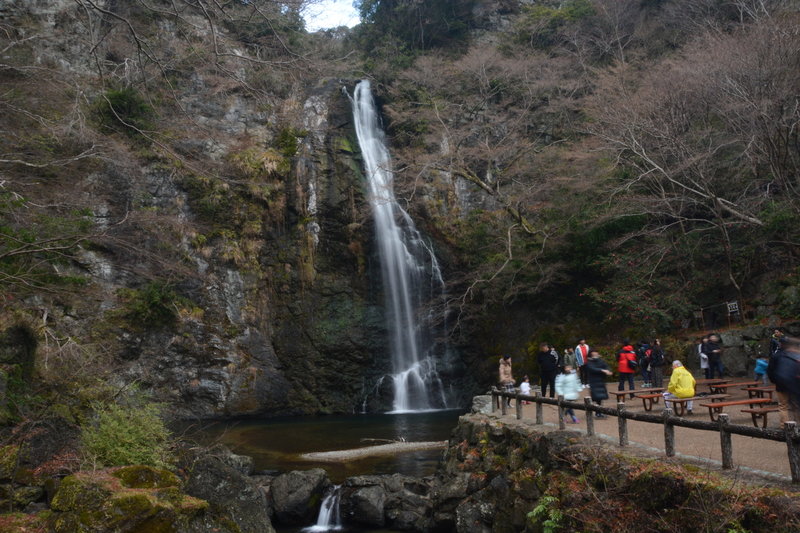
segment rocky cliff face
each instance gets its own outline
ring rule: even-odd
[[[80,281],[81,289],[52,292],[23,289],[2,294],[7,304],[0,316],[1,360],[11,374],[24,367],[27,377],[54,386],[73,387],[89,373],[118,390],[135,383],[169,404],[177,417],[199,417],[356,411],[388,365],[384,360],[385,330],[379,276],[372,250],[372,230],[346,89],[352,90],[353,81],[338,79],[314,80],[266,79],[272,67],[238,61],[248,43],[238,41],[235,32],[212,26],[191,9],[179,17],[163,17],[112,2],[97,3],[98,9],[82,9],[73,2],[42,1],[0,6],[4,18],[19,26],[6,59],[15,64],[16,84],[29,88],[38,83],[62,105],[69,106],[69,98],[56,94],[59,82],[81,90],[72,112],[82,113],[83,142],[92,144],[92,164],[68,164],[38,182],[30,165],[15,165],[5,187],[34,204],[75,205],[82,215],[86,236],[50,273]],[[152,73],[167,76],[170,86],[154,96],[137,76],[146,72],[144,54],[162,62]],[[212,39],[224,53],[204,65]],[[49,75],[38,80],[29,71],[45,64]]]

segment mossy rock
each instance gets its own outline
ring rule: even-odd
[[[97,509],[112,495],[112,490],[105,483],[101,483],[96,479],[92,479],[91,474],[77,473],[63,479],[51,503],[51,508],[57,511],[81,511],[89,509]]]
[[[9,445],[0,447],[0,479],[12,479],[13,475],[17,468],[18,464],[20,448],[16,445]]]
[[[180,487],[180,480],[176,475],[168,471],[147,466],[138,465],[119,468],[112,471],[112,475],[121,480],[123,486],[128,488],[145,489],[159,489],[171,487]]]
[[[49,521],[49,528],[57,533],[116,531],[130,531],[153,533],[181,531],[181,526],[190,522],[209,507],[206,501],[183,494],[178,487],[178,479],[171,473],[148,467],[131,466],[102,472],[79,472],[64,479],[51,504],[52,509],[61,513],[53,513]]]

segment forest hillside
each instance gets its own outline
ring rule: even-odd
[[[8,422],[54,408],[79,419],[94,402],[111,402],[133,387],[173,406],[175,417],[344,412],[386,409],[386,330],[371,215],[366,204],[360,156],[352,127],[349,95],[357,79],[372,79],[393,156],[396,193],[438,254],[447,284],[443,346],[448,359],[441,371],[460,403],[493,381],[498,353],[526,356],[542,340],[569,347],[582,335],[609,349],[623,336],[685,335],[728,324],[728,301],[738,304],[737,320],[762,326],[795,320],[800,312],[800,280],[797,268],[800,161],[800,16],[795,2],[776,0],[446,0],[438,2],[360,0],[361,25],[307,33],[302,18],[303,1],[41,0],[1,4],[0,201],[0,327]]]

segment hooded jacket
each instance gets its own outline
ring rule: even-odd
[[[695,395],[695,379],[684,366],[680,366],[678,367],[674,367],[668,386],[668,391],[679,398],[687,398]]]
[[[502,384],[510,383],[514,384],[514,379],[513,379],[511,363],[510,359],[505,359],[501,358],[499,366],[499,382]]]
[[[629,365],[629,361],[636,361],[637,357],[632,345],[624,345],[620,351],[618,357],[618,373],[635,373],[635,369],[631,368]]]
[[[562,373],[556,376],[555,385],[556,394],[562,396],[567,400],[575,400],[579,399],[583,388],[575,372],[571,372],[569,373]]]

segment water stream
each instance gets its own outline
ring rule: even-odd
[[[386,304],[386,312],[390,335],[390,350],[392,365],[393,401],[393,413],[447,408],[448,404],[444,388],[437,365],[443,362],[434,354],[437,341],[436,326],[441,326],[444,310],[438,317],[430,303],[444,297],[444,285],[438,262],[429,244],[422,238],[410,216],[399,204],[394,194],[392,164],[368,79],[357,84],[352,98],[355,128],[362,155],[369,188],[369,199],[374,217]]]
[[[318,533],[333,531],[340,531],[344,529],[342,523],[340,509],[341,485],[334,485],[328,492],[321,503],[319,514],[315,525],[304,528],[302,531],[308,533]]]

